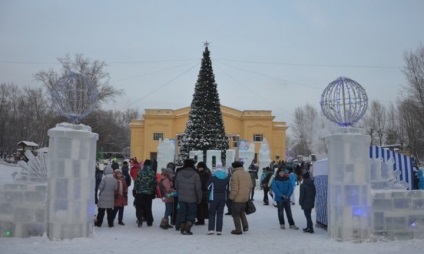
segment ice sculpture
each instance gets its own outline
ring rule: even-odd
[[[18,165],[22,168],[20,172],[16,177],[16,181],[25,181],[34,182],[47,183],[47,164],[48,154],[44,153],[41,153],[36,156],[30,151],[26,151],[24,153],[28,160],[28,162],[22,161],[18,161]]]
[[[82,124],[77,125],[66,123],[61,123],[48,131],[49,138],[48,177],[47,220],[47,235],[49,239],[54,240],[69,239],[81,237],[92,237],[93,233],[93,226],[95,210],[94,198],[95,180],[94,174],[95,168],[96,142],[98,139],[98,134],[92,133],[90,127]]]
[[[189,153],[189,157],[190,159],[194,159],[196,162],[200,162],[201,160],[203,163],[203,151],[199,151],[200,150],[196,151],[190,151]]]
[[[213,157],[215,157],[215,165],[219,164],[218,163],[222,165],[221,156],[221,150],[207,150],[206,155],[206,164],[209,169],[212,169],[213,167]]]
[[[234,163],[235,159],[236,151],[232,149],[228,149],[227,151],[226,149],[226,165],[225,163],[226,168],[229,168],[231,165],[233,161]]]
[[[403,189],[405,190],[409,188],[408,182],[400,180],[401,171],[393,169],[395,163],[393,158],[389,158],[386,162],[381,157],[377,159],[371,159],[371,170],[370,174],[371,180],[371,185],[372,189]]]
[[[371,190],[370,167],[370,161],[368,153],[370,137],[361,133],[360,129],[348,127],[340,127],[338,133],[333,134],[326,138],[328,151],[328,231],[332,238],[343,241],[347,240],[362,241],[369,238],[372,224]]]
[[[269,166],[271,162],[270,156],[270,152],[269,145],[266,139],[267,138],[264,138],[261,144],[261,146],[259,152],[259,169],[258,176],[261,176],[264,168]],[[259,185],[258,183],[257,187]]]
[[[248,142],[244,140],[243,139],[240,143],[239,151],[238,154],[239,160],[244,162],[244,169],[247,170],[247,169],[254,158],[255,152],[255,145],[254,143],[250,143],[250,145]]]
[[[166,165],[170,162],[174,162],[176,148],[175,147],[175,142],[172,141],[168,139],[163,140],[165,141],[159,140],[158,153],[157,159],[158,167],[157,165],[158,170],[163,169],[161,168],[166,168]]]

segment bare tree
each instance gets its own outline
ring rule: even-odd
[[[297,155],[311,155],[311,146],[313,137],[315,122],[318,116],[318,112],[315,108],[308,104],[303,107],[299,107],[295,109],[294,118],[294,123],[291,129],[292,129],[294,142],[295,144],[293,148],[292,148]]]
[[[408,82],[404,89],[406,94],[399,104],[399,112],[401,123],[405,129],[405,135],[410,146],[416,156],[424,157],[424,141],[422,140],[424,125],[424,46],[420,45],[415,51],[404,52],[405,65],[403,71]]]
[[[399,144],[402,148],[406,141],[405,139],[404,130],[405,129],[402,124],[399,124],[402,122],[398,111],[393,103],[390,103],[387,112],[387,116],[386,137],[386,144]]]
[[[363,119],[362,118],[358,124],[358,126],[364,128],[367,134],[371,137],[371,141],[370,146],[374,145],[378,142],[382,143],[382,137],[380,138],[382,130],[381,127],[382,123],[378,120],[384,118],[378,115],[381,114],[381,109],[382,105],[377,101],[373,100],[368,108],[368,109]]]
[[[411,51],[404,54],[404,59],[406,64],[403,71],[408,82],[407,86],[405,88],[407,95],[408,100],[415,102],[411,105],[419,116],[418,120],[420,121],[422,126],[424,126],[424,48],[421,44],[421,46],[414,51],[416,52]]]
[[[62,69],[60,73],[52,69],[45,71],[40,71],[34,75],[36,81],[42,82],[49,91],[53,91],[57,85],[59,79],[66,76],[72,72],[75,72],[83,75],[92,82],[93,82],[98,92],[98,102],[103,103],[111,101],[115,101],[115,97],[123,95],[123,91],[115,88],[109,84],[109,73],[105,72],[106,63],[98,60],[91,60],[85,57],[81,54],[76,54],[73,60],[69,55],[68,55],[63,58],[58,58],[58,61],[62,64]]]
[[[412,154],[414,154],[416,158],[423,157],[424,155],[424,131],[420,123],[417,119],[419,114],[416,110],[417,106],[416,101],[405,99],[399,103],[399,119],[402,124],[406,138],[406,142],[411,150]]]
[[[370,110],[371,114],[371,116],[376,119],[375,120],[376,126],[376,131],[375,129],[379,142],[379,146],[383,145],[384,141],[383,139],[385,134],[386,128],[386,119],[387,119],[385,107],[379,101],[375,100],[371,102]]]

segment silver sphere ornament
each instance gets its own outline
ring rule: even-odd
[[[53,106],[61,115],[66,117],[71,123],[78,123],[85,117],[94,110],[98,102],[98,93],[97,88],[93,81],[79,73],[71,72],[59,79],[50,91],[52,98]]]
[[[321,108],[325,116],[331,121],[345,127],[352,126],[362,118],[366,111],[368,106],[368,99],[364,88],[360,84],[355,81],[345,77],[339,77],[328,85],[323,92],[321,96]]]

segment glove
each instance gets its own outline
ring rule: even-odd
[[[168,197],[177,197],[177,192],[173,191],[175,192],[168,193],[164,196]]]
[[[288,198],[288,196],[287,195],[283,195],[282,198],[283,200],[287,200]]]

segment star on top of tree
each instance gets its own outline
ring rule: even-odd
[[[204,46],[207,47],[209,46],[210,42],[206,42],[208,41],[204,42]]]

